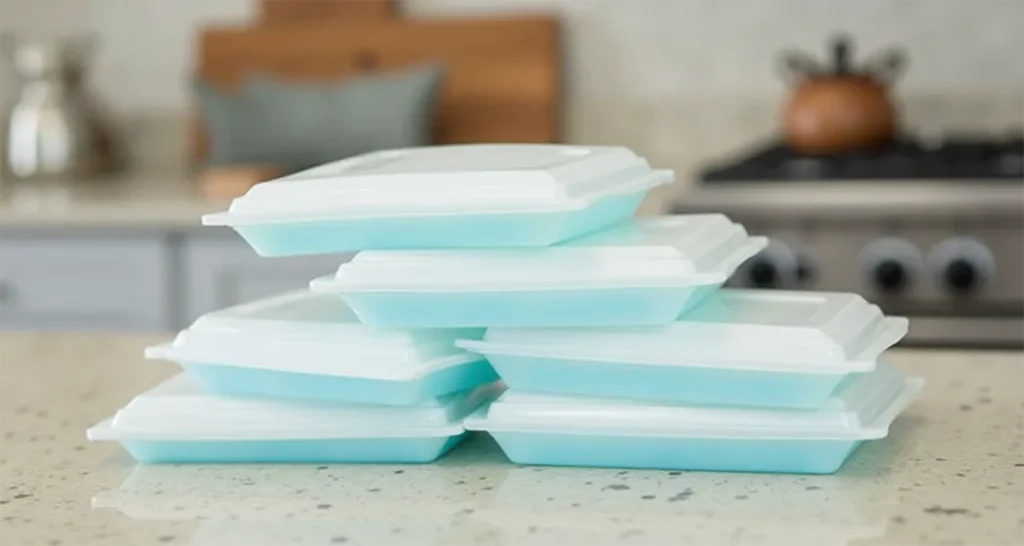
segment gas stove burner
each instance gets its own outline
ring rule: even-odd
[[[734,162],[716,165],[702,172],[700,178],[704,183],[751,182],[784,182],[844,180],[963,181],[1001,181],[1009,183],[1024,181],[1024,133],[1012,135],[1002,140],[968,135],[951,135],[939,140],[921,140],[903,136],[882,147],[827,155],[808,155],[795,152],[782,143],[772,144]]]

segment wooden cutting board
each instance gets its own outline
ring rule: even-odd
[[[207,81],[227,91],[235,89],[247,72],[258,72],[293,81],[334,80],[434,62],[444,68],[444,81],[438,103],[433,137],[434,143],[509,142],[558,142],[560,138],[561,80],[561,46],[558,20],[544,16],[483,19],[369,19],[358,21],[324,21],[300,25],[275,25],[235,28],[211,28],[202,33],[199,46],[198,71]],[[199,124],[193,136],[193,157],[200,162],[206,152],[205,136]]]
[[[394,0],[262,0],[260,6],[259,24],[282,24],[312,22],[327,20],[354,20],[385,18],[389,18],[397,16],[396,4]]]
[[[204,169],[200,174],[198,181],[198,187],[201,195],[207,199],[218,200],[229,200],[243,195],[253,186],[259,183],[276,178],[285,174],[283,170],[273,165],[235,165],[233,166],[215,167]]]

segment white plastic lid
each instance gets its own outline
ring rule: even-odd
[[[748,236],[743,226],[720,214],[649,217],[633,219],[593,235],[544,248],[399,251],[362,251],[348,263],[342,265],[335,276],[313,280],[310,287],[316,291],[345,293],[387,291],[472,291],[644,287],[670,287],[704,285],[724,282],[740,264],[767,246],[766,238]]]
[[[455,347],[455,340],[464,337],[479,339],[484,331],[480,329],[387,329],[362,324],[351,309],[336,297],[296,291],[233,307],[202,316],[189,328],[180,333],[173,343],[147,348],[146,358],[265,369],[280,371],[389,380],[412,380],[441,369],[480,360],[478,356]]]
[[[206,225],[236,225],[249,223],[388,216],[557,211],[585,208],[602,196],[640,191],[673,181],[673,172],[652,170],[646,160],[624,147],[594,147],[534,144],[476,144],[426,147],[378,151],[327,164],[254,186],[245,195],[234,200],[229,211],[203,216]]]
[[[465,421],[468,430],[630,435],[641,436],[676,436],[730,439],[865,439],[885,437],[890,424],[924,385],[921,379],[906,379],[896,367],[882,363],[874,371],[858,376],[817,410],[747,408],[669,405],[641,401],[564,396],[508,391],[492,404]]]
[[[879,308],[857,294],[828,292],[722,289],[669,325],[649,327],[587,328],[490,328],[482,341],[460,340],[458,346],[485,354],[503,354],[543,358],[688,367],[708,367],[765,371],[842,374],[873,369],[879,355],[907,334],[908,322],[904,317],[885,317]]]
[[[219,439],[305,439],[354,437],[445,436],[458,434],[464,431],[458,421],[494,395],[497,388],[495,384],[446,396],[413,406],[378,406],[362,404],[302,403],[261,398],[222,397],[206,393],[183,373],[134,398],[114,416],[88,431],[89,440],[153,439],[208,440]]]

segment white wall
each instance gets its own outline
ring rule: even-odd
[[[81,32],[94,34],[101,41],[92,74],[92,82],[99,95],[118,111],[128,113],[181,109],[187,104],[188,90],[187,83],[193,56],[193,46],[197,32],[203,24],[243,22],[248,20],[255,6],[251,0],[0,0],[0,30],[34,36],[56,36]],[[5,58],[3,77],[7,85],[12,74],[9,64]]]
[[[485,12],[554,11],[564,16],[566,34],[568,135],[573,140],[622,142],[673,163],[730,149],[754,135],[774,131],[778,102],[785,90],[775,68],[779,50],[795,47],[822,55],[827,37],[836,29],[853,34],[861,55],[894,43],[905,47],[912,65],[898,87],[911,123],[936,130],[949,126],[1001,127],[1024,124],[1024,2],[1018,0],[542,0],[408,0],[401,5],[406,13],[416,16],[469,16]],[[255,10],[255,0],[0,0],[0,29],[40,34],[92,31],[103,39],[92,79],[100,95],[122,114],[180,111],[186,107],[194,36],[202,24],[247,22]],[[10,86],[10,71],[4,71],[3,85]]]

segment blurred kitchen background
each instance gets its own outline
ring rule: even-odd
[[[198,226],[201,213],[219,210],[254,183],[312,163],[377,148],[451,142],[520,141],[626,145],[679,175],[677,184],[651,196],[642,213],[724,211],[775,242],[740,272],[733,285],[857,291],[892,312],[912,316],[910,344],[993,347],[1024,347],[1024,2],[1018,0],[933,1],[633,0],[0,0],[4,160],[0,196],[0,326],[5,329],[64,329],[177,330],[210,310],[291,288],[338,267],[339,256],[262,260],[230,232]]]

